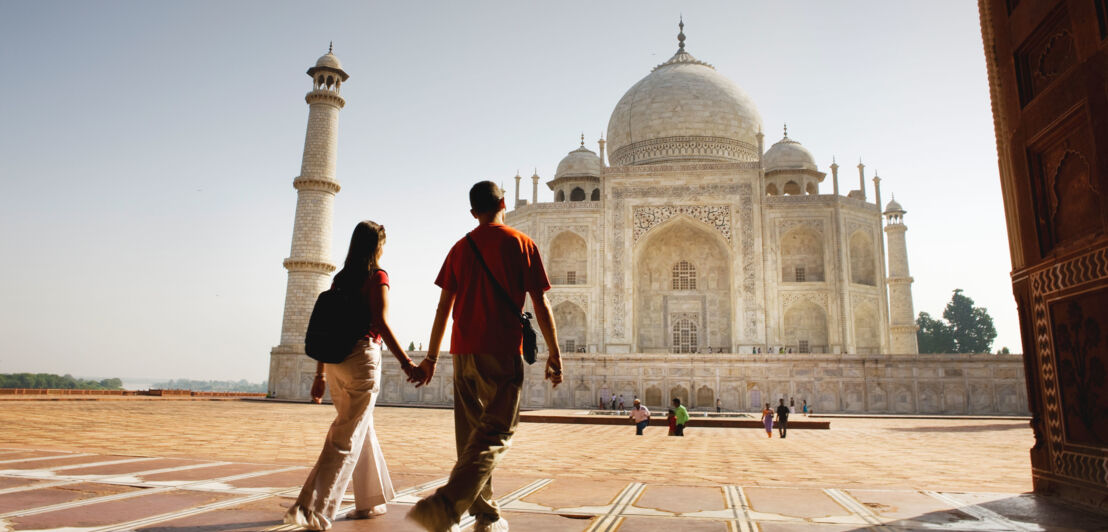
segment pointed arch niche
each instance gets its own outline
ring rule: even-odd
[[[849,244],[851,283],[876,286],[876,266],[874,244],[869,235],[862,231],[856,231],[850,236]]]
[[[565,352],[576,352],[587,347],[587,320],[585,311],[575,303],[567,301],[556,305],[553,310],[555,322],[558,328],[557,335],[562,348]]]
[[[552,284],[560,285],[587,284],[587,245],[585,239],[572,231],[565,231],[560,233],[551,241],[548,262],[548,272]]]
[[[880,352],[880,324],[878,320],[877,314],[872,305],[868,304],[860,304],[853,310],[854,322],[854,335],[857,352],[859,354],[875,354]]]
[[[823,308],[808,300],[802,300],[795,303],[785,310],[783,322],[784,326],[783,337],[786,344],[796,352],[827,353],[828,341],[827,315]]]
[[[780,251],[782,270],[782,282],[824,282],[824,253],[822,240],[816,232],[806,227],[797,227],[784,234],[781,238]]]
[[[683,348],[674,344],[674,327],[681,322],[683,331],[696,331],[695,345],[698,350],[707,348],[731,350],[732,342],[731,324],[732,320],[732,252],[725,238],[717,231],[684,215],[679,215],[650,230],[635,246],[633,276],[634,297],[633,318],[637,351],[647,353],[662,353],[688,349],[689,343]],[[695,283],[675,281],[675,266],[679,277],[695,270]]]

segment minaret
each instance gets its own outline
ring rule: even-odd
[[[864,172],[865,167],[860,158],[859,160],[858,168],[859,174],[859,191],[861,195],[861,199],[865,201],[866,195],[865,189],[866,189],[865,183]]]
[[[838,171],[839,166],[833,156],[833,161],[830,167],[832,172],[833,184],[833,193],[836,197],[839,196],[839,192]]]
[[[307,399],[316,363],[304,354],[304,337],[311,312],[317,295],[329,286],[331,275],[337,267],[331,263],[332,217],[334,198],[341,188],[335,177],[338,115],[345,104],[340,92],[341,85],[349,77],[330,48],[307,73],[312,79],[312,89],[305,97],[309,111],[300,175],[292,183],[298,193],[290,255],[283,263],[288,275],[280,345],[272,349],[269,382],[269,395],[285,399]]]
[[[537,172],[537,167],[532,176],[533,185],[532,204],[538,204],[538,187],[540,178]]]
[[[888,274],[887,281],[889,293],[890,313],[890,354],[918,354],[917,332],[911,288],[913,280],[909,273],[905,234],[907,229],[903,222],[903,216],[906,212],[895,200],[895,195],[885,209],[886,227],[888,246]]]
[[[521,177],[517,169],[517,173],[514,177],[515,183],[515,200],[513,208],[518,208],[520,204],[520,187]]]
[[[604,139],[602,134],[598,141],[598,153],[601,163],[601,167],[607,167],[606,154],[606,140]]]

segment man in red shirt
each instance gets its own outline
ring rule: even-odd
[[[475,184],[470,191],[471,213],[480,225],[452,247],[435,282],[442,289],[425,358],[418,368],[422,378],[417,380],[417,386],[428,383],[433,377],[448,312],[452,312],[453,323],[450,351],[454,359],[454,401],[457,460],[447,483],[433,494],[417,502],[407,517],[432,532],[452,530],[467,511],[476,517],[475,531],[508,531],[508,526],[492,496],[491,473],[509,446],[518,422],[521,391],[523,382],[522,333],[519,317],[526,295],[530,295],[540,331],[549,350],[544,375],[555,387],[562,382],[562,367],[552,311],[544,293],[550,287],[537,247],[528,236],[504,224],[505,205],[501,188],[488,180]],[[469,241],[470,237],[495,280],[482,267]],[[498,283],[513,301],[510,306],[494,283]]]

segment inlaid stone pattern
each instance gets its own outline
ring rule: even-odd
[[[668,205],[664,206],[653,206],[635,207],[633,214],[634,223],[633,236],[633,241],[638,242],[642,236],[658,225],[678,215],[684,215],[705,224],[719,232],[727,241],[731,243],[731,209],[729,205]]]

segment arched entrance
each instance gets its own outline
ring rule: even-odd
[[[634,319],[637,350],[648,353],[681,352],[698,352],[708,346],[728,347],[732,345],[731,270],[732,252],[720,233],[681,215],[649,232],[636,246],[634,265]]]

